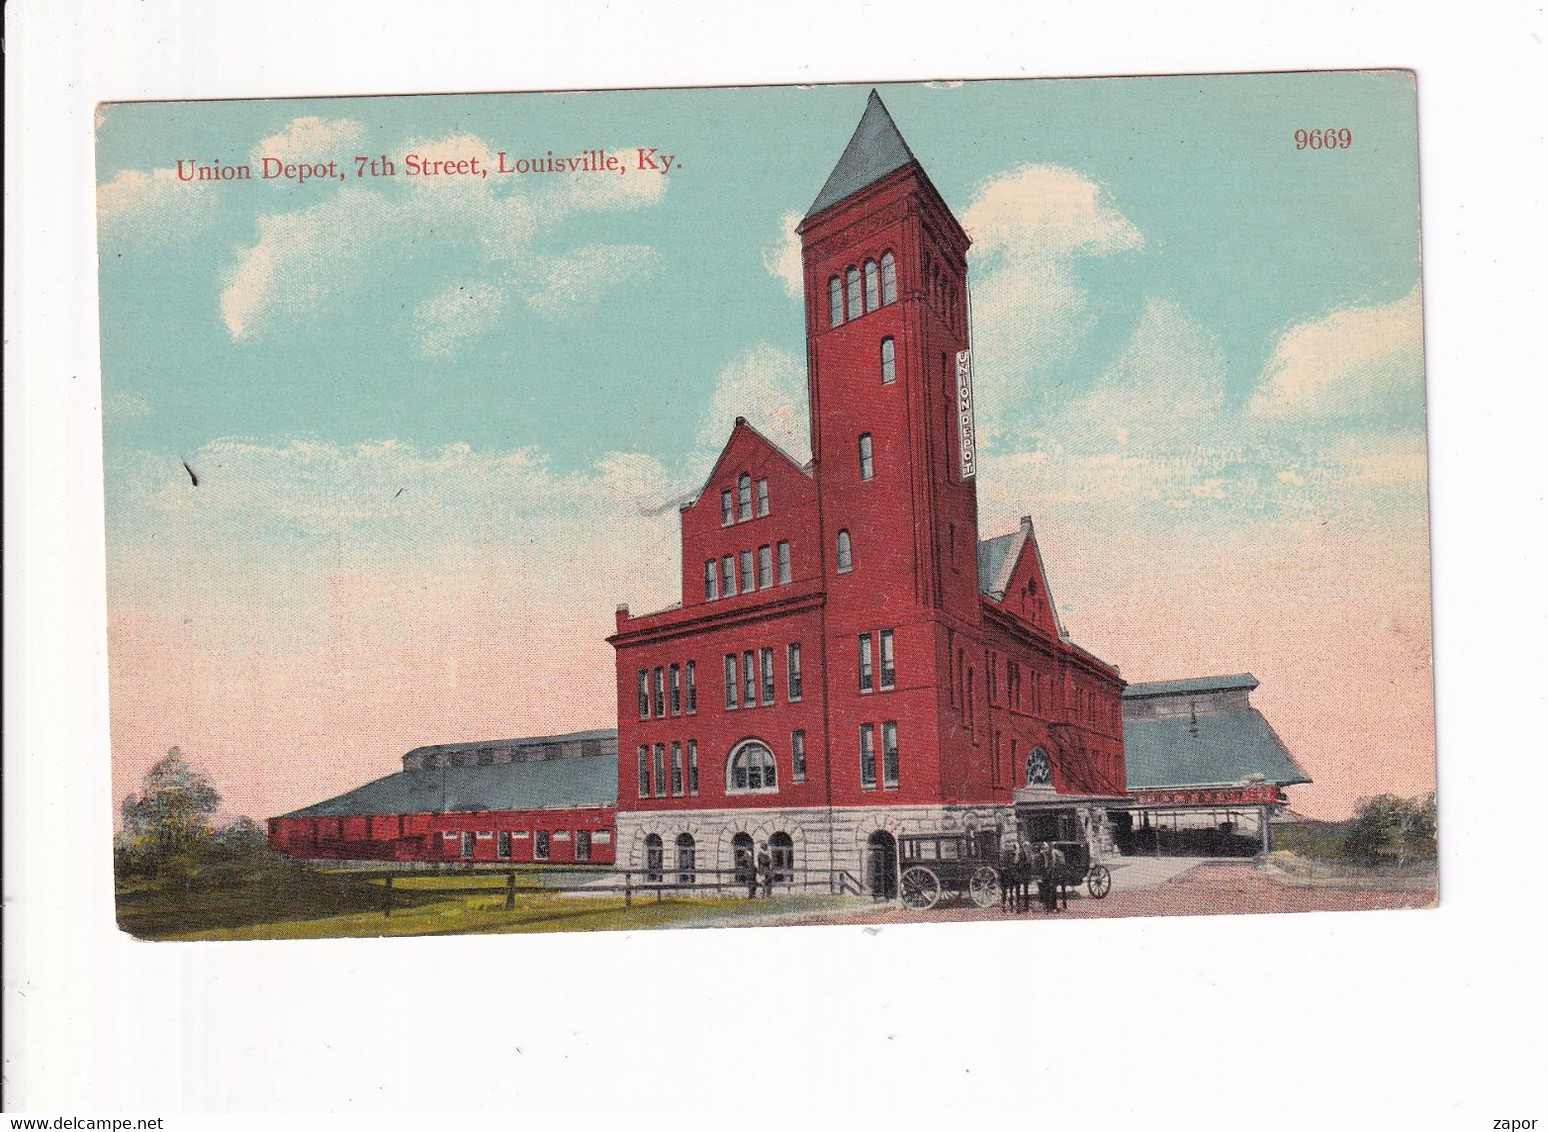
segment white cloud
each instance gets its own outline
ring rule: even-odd
[[[263,157],[271,157],[287,163],[337,161],[341,168],[348,169],[364,138],[364,128],[356,121],[345,119],[325,119],[318,116],[307,116],[294,119],[280,133],[261,140],[252,150],[251,160],[258,174],[258,164]],[[282,180],[277,179],[272,183],[283,184]]]
[[[981,183],[962,221],[972,238],[980,255],[1047,259],[1083,255],[1103,255],[1138,249],[1145,243],[1139,230],[1118,211],[1101,188],[1074,170],[1052,165],[1025,165]]]
[[[506,305],[506,293],[502,288],[480,282],[469,282],[450,286],[419,304],[414,312],[417,349],[428,357],[448,357],[454,355],[460,347],[481,337],[496,324]]]
[[[783,283],[787,293],[793,299],[802,299],[804,295],[804,279],[800,239],[795,230],[802,220],[802,214],[790,211],[782,216],[780,237],[763,252],[763,260],[766,270]]]
[[[179,180],[175,169],[156,169],[151,171],[125,170],[97,188],[97,211],[100,230],[105,240],[116,237],[161,240],[189,239],[201,232],[214,219],[220,187]]]
[[[562,256],[544,258],[536,272],[521,283],[524,299],[533,310],[546,318],[556,318],[591,306],[609,288],[648,277],[659,263],[659,255],[651,247],[640,245],[588,245],[581,246]]]
[[[737,416],[745,416],[750,424],[802,465],[810,458],[810,436],[805,361],[765,343],[746,351],[719,373],[709,404],[701,418],[695,455],[690,459],[691,474],[703,478],[725,444]]]
[[[1404,298],[1385,305],[1342,308],[1289,329],[1280,338],[1248,408],[1253,415],[1270,419],[1385,420],[1422,405],[1423,359],[1420,293],[1417,285]]]

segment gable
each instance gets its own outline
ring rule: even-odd
[[[1016,616],[1049,636],[1063,639],[1065,635],[1048,583],[1046,571],[1029,517],[1023,517],[1018,531],[981,542],[978,549],[979,588],[982,594]]]

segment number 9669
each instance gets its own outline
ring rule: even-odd
[[[1349,128],[1329,129],[1298,130],[1293,134],[1296,150],[1345,149],[1352,147],[1352,132]]]

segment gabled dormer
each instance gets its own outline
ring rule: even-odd
[[[738,417],[727,441],[698,495],[680,508],[682,544],[683,608],[721,602],[750,604],[803,580],[815,578],[820,568],[816,535],[816,489],[809,471],[742,417]]]
[[[978,550],[978,578],[981,595],[1050,638],[1066,639],[1047,580],[1047,575],[1035,537],[1031,517],[1022,517],[1017,531],[980,542]]]

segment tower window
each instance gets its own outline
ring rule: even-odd
[[[892,690],[895,685],[895,668],[893,630],[885,629],[879,632],[879,657],[880,663],[879,686],[882,691]]]
[[[899,758],[896,722],[889,721],[882,723],[883,770],[883,784],[885,788],[897,788],[899,784]]]
[[[876,262],[872,260],[866,260],[864,266],[865,306],[868,311],[874,310],[879,307],[879,280]]]
[[[757,498],[756,513],[758,517],[765,517],[770,513],[769,498],[769,488],[767,479],[759,479],[757,483]]]
[[[895,259],[892,252],[888,251],[881,257],[881,299],[882,305],[889,305],[897,300],[897,287]]]
[[[869,482],[874,476],[873,449],[871,433],[862,433],[858,439],[859,462],[860,480]]]
[[[731,490],[723,490],[721,494],[721,521],[723,526],[730,526],[734,520],[733,496]]]
[[[777,544],[777,563],[778,569],[777,580],[780,585],[791,584],[791,564],[790,545],[788,541],[782,541]]]
[[[874,789],[876,784],[876,775],[874,737],[874,724],[864,724],[859,727],[859,744],[860,778],[863,789]]]
[[[837,275],[829,280],[830,318],[830,326],[835,327],[842,325],[844,318],[843,284]]]
[[[766,545],[760,547],[758,551],[758,583],[760,589],[766,589],[773,586],[773,559],[771,547]]]
[[[886,384],[894,383],[895,378],[895,346],[893,337],[887,337],[882,339],[880,346],[880,359],[881,383]]]
[[[741,591],[745,593],[755,590],[755,581],[752,550],[743,550],[739,553],[741,576]]]
[[[752,482],[749,473],[743,473],[738,477],[737,488],[737,521],[744,521],[752,518]]]
[[[847,318],[851,320],[858,318],[863,313],[861,287],[861,277],[858,267],[849,267],[846,273],[847,293]]]
[[[850,534],[847,529],[841,529],[837,535],[837,571],[846,573],[852,569],[852,546]]]
[[[870,693],[873,689],[872,641],[870,633],[858,635],[858,684],[860,693]]]

